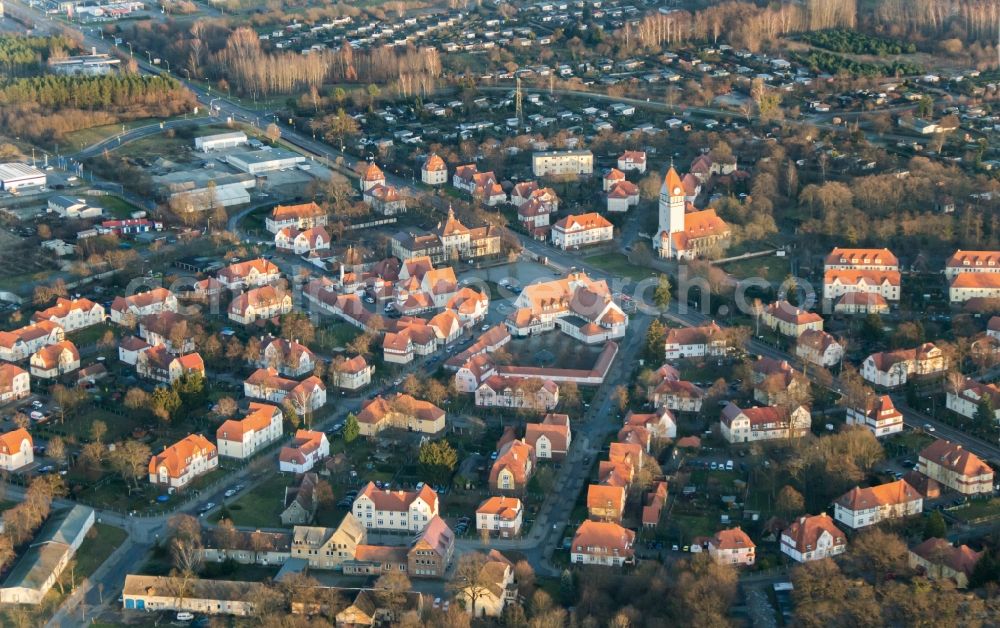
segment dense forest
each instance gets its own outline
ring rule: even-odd
[[[71,131],[146,117],[170,117],[191,110],[195,103],[194,96],[175,79],[160,77],[145,77],[134,75],[114,75],[95,77],[77,77],[44,75],[27,78],[17,78],[0,81],[0,126],[12,135],[23,137],[42,143],[51,143]]]
[[[9,76],[25,76],[39,73],[42,69],[42,64],[50,58],[59,58],[74,50],[76,46],[67,38],[59,36],[49,37],[0,37],[0,72]]]

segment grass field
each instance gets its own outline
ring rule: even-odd
[[[120,219],[128,219],[133,212],[139,211],[139,208],[118,197],[108,195],[102,197],[94,203],[105,209],[106,213]]]
[[[971,500],[967,506],[950,510],[948,512],[960,520],[965,521],[971,521],[983,518],[993,518],[1000,517],[1000,498],[992,498],[994,499]]]
[[[64,151],[75,151],[92,145],[122,132],[122,123],[89,128],[67,133],[60,144],[60,148]],[[126,130],[159,123],[158,119],[145,118],[123,123]]]
[[[774,256],[766,256],[762,257],[741,260],[725,264],[719,267],[737,279],[762,278],[774,285],[780,284],[790,274],[790,264],[788,259]]]
[[[285,488],[291,484],[292,478],[286,475],[275,475],[260,485],[231,502],[226,507],[235,525],[240,526],[265,527],[281,527],[280,515],[283,510],[283,501]],[[218,521],[219,513],[212,515],[212,520]]]
[[[127,536],[126,531],[106,524],[96,523],[81,545],[76,555],[77,566],[75,575],[78,581],[90,576],[125,540]]]
[[[605,271],[618,277],[629,279],[636,282],[646,279],[657,274],[656,272],[645,268],[634,265],[630,262],[626,256],[618,253],[607,253],[585,257],[584,261]]]

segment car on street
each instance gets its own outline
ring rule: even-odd
[[[236,491],[234,489],[230,488],[224,492],[224,497],[228,498],[232,497],[236,495]]]
[[[213,502],[208,502],[202,506],[199,510],[199,515],[203,516],[215,507],[217,505]]]
[[[490,325],[488,323],[484,323],[481,327],[481,331],[487,331],[490,329]]]
[[[930,432],[936,432],[935,427],[928,423],[925,423],[923,427],[925,431]]]

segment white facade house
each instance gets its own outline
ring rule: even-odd
[[[551,228],[551,240],[553,245],[563,250],[576,248],[613,240],[613,225],[601,215],[596,213],[588,213],[580,215],[570,215],[556,222]]]
[[[635,532],[613,522],[601,522],[586,520],[580,525],[575,534],[570,547],[570,562],[575,565],[595,565],[609,567],[619,567],[634,562],[634,550]]]
[[[164,449],[160,454],[153,455],[149,463],[149,480],[151,484],[174,488],[182,488],[198,477],[212,471],[219,466],[217,447],[200,434],[193,434]]]
[[[424,184],[435,186],[447,184],[448,179],[448,172],[447,167],[443,159],[435,154],[431,154],[425,160],[421,167],[421,179]]]
[[[279,454],[279,471],[301,474],[312,470],[317,462],[329,457],[329,441],[323,432],[299,429],[291,443],[283,448]]]
[[[417,491],[393,491],[378,488],[370,481],[355,500],[352,506],[352,513],[366,528],[373,529],[421,532],[438,513],[439,503],[437,494],[427,484]]]
[[[20,469],[34,462],[33,445],[33,440],[29,432],[22,427],[0,435],[0,469],[10,472]]]
[[[861,425],[867,427],[877,437],[882,437],[902,431],[904,423],[902,413],[895,408],[891,398],[887,395],[882,395],[877,397],[867,398],[865,408],[848,407],[846,411],[846,424],[851,425]]]
[[[826,513],[814,516],[801,516],[782,532],[780,541],[781,551],[797,562],[807,562],[840,555],[846,551],[847,543],[846,537]]]
[[[48,321],[56,324],[63,328],[65,332],[71,332],[105,322],[105,310],[103,306],[86,298],[68,299],[60,297],[54,306],[35,312],[31,320],[36,323],[43,321]]]
[[[946,408],[968,419],[975,419],[978,412],[983,403],[984,398],[988,398],[994,410],[994,420],[1000,420],[1000,386],[993,383],[981,383],[967,377],[958,389],[949,388],[946,397]]]
[[[844,354],[843,346],[830,334],[824,331],[806,330],[798,338],[795,350],[796,356],[806,362],[827,368],[837,365],[842,361]]]
[[[895,388],[905,385],[912,377],[926,377],[943,374],[947,367],[947,362],[942,351],[932,343],[925,343],[916,348],[876,353],[867,357],[862,365],[861,374],[866,381],[883,388]]]
[[[593,173],[593,153],[588,150],[572,150],[568,151],[557,151],[535,152],[532,157],[532,167],[534,175],[538,177],[557,175],[588,175]]]
[[[856,487],[835,501],[835,519],[853,530],[877,524],[882,521],[906,517],[918,514],[923,510],[923,496],[905,480],[901,480],[867,488]]]
[[[217,430],[217,445],[219,455],[242,459],[249,458],[269,444],[281,438],[283,431],[283,413],[277,406],[254,402],[250,402],[248,414],[241,420],[230,419],[224,422]]]
[[[476,529],[480,531],[487,530],[491,535],[495,535],[501,538],[515,538],[519,536],[521,531],[523,518],[523,504],[519,498],[507,496],[494,496],[485,500],[476,510]]]
[[[811,415],[807,408],[800,406],[790,411],[784,408],[773,406],[741,409],[730,402],[722,411],[720,419],[721,435],[730,443],[742,443],[766,440],[794,438],[803,436],[810,431],[811,424]]]
[[[5,403],[30,396],[31,391],[29,373],[13,364],[4,363],[0,365],[0,402]]]

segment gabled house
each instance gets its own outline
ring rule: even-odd
[[[287,399],[299,414],[315,411],[326,404],[326,387],[318,377],[312,375],[301,381],[292,380],[281,377],[275,369],[267,368],[261,368],[249,376],[244,382],[244,394],[248,397],[262,399],[279,405]]]
[[[822,331],[824,322],[819,314],[801,309],[784,300],[780,300],[768,306],[763,312],[762,321],[768,327],[785,336],[799,338],[806,330]]]
[[[37,323],[43,321],[48,321],[58,325],[68,332],[74,331],[105,322],[105,310],[103,306],[86,298],[68,299],[59,297],[55,305],[46,309],[35,312],[32,317],[32,322]]]
[[[520,535],[523,517],[523,506],[521,500],[515,497],[505,496],[492,496],[482,502],[476,510],[476,530],[486,530],[500,538],[514,538]]]
[[[893,482],[866,488],[855,487],[835,501],[835,519],[850,528],[857,529],[877,524],[882,521],[906,517],[918,514],[923,510],[923,495],[904,480],[898,480]]]
[[[149,480],[151,484],[174,488],[182,488],[198,477],[210,472],[218,467],[218,454],[216,446],[199,434],[191,434],[165,449],[159,454],[154,455],[149,462]]]
[[[835,525],[833,520],[825,512],[815,516],[802,516],[798,518],[787,528],[781,533],[780,544],[782,552],[798,562],[806,562],[836,556],[846,551],[847,539],[843,532]]]
[[[590,519],[596,521],[613,522],[620,523],[624,512],[627,495],[626,487],[613,485],[591,484],[588,488],[586,502]]]
[[[322,227],[328,224],[328,215],[319,205],[314,202],[294,205],[277,205],[270,213],[265,220],[265,227],[271,234],[276,234],[285,229],[306,230],[318,227]]]
[[[728,403],[721,412],[720,423],[722,436],[730,443],[743,443],[764,440],[796,438],[801,437],[809,432],[811,425],[811,416],[809,410],[803,406],[789,410],[785,408],[772,406],[741,409],[733,403]]]
[[[516,585],[514,573],[514,564],[497,550],[490,550],[480,570],[480,574],[475,583],[457,592],[457,597],[462,603],[467,613],[473,617],[480,618],[486,617],[501,618],[508,605],[518,603],[518,589]],[[475,587],[474,591],[469,589]]]
[[[12,364],[2,363],[0,366],[0,403],[6,403],[27,397],[31,394],[30,380],[30,376],[28,372]]]
[[[809,329],[802,332],[798,337],[795,350],[795,355],[804,361],[823,367],[830,368],[840,363],[844,356],[844,349],[834,336],[826,332]]]
[[[750,566],[754,564],[756,556],[755,551],[755,545],[748,535],[739,527],[719,531],[708,540],[708,554],[716,563],[743,566]]]
[[[184,317],[176,313],[168,311],[163,311],[158,313],[143,316],[139,318],[138,336],[150,346],[161,345],[165,346],[168,351],[176,354],[193,352],[195,348],[193,329],[188,329],[187,321]],[[178,340],[179,346],[174,347],[174,340]]]
[[[283,338],[271,338],[263,339],[263,345],[258,362],[258,366],[273,368],[283,375],[294,377],[301,376],[314,371],[318,358],[309,348],[295,340],[287,340]]]
[[[947,361],[943,352],[932,343],[925,343],[916,348],[886,352],[878,352],[867,357],[862,365],[861,374],[866,381],[883,388],[897,388],[904,385],[912,378],[924,378],[943,374],[947,367]]]
[[[113,323],[123,324],[129,320],[137,322],[140,317],[167,311],[176,313],[178,309],[177,297],[169,290],[165,288],[155,288],[146,292],[124,297],[117,297],[113,300],[110,310],[110,317]]]
[[[60,342],[66,338],[62,327],[49,321],[40,321],[12,331],[0,331],[0,359],[11,362],[20,361],[28,358],[42,347]]]
[[[492,466],[489,476],[489,483],[491,490],[495,492],[514,493],[523,493],[526,489],[529,481],[535,470],[536,462],[534,448],[522,440],[513,440],[504,444],[498,451],[498,455]]]
[[[266,320],[276,318],[292,311],[292,298],[290,292],[267,285],[260,287],[251,289],[234,298],[228,309],[228,318],[238,323],[247,325],[259,320]]]
[[[920,452],[918,460],[918,469],[922,474],[935,481],[964,495],[993,494],[994,470],[977,456],[960,445],[938,438]]]
[[[524,441],[533,447],[537,459],[563,460],[568,453],[571,441],[571,433],[569,416],[565,414],[548,413],[540,423],[529,423],[526,428]]]
[[[931,579],[951,579],[957,588],[967,588],[969,580],[977,563],[983,556],[984,552],[977,552],[966,545],[954,546],[946,539],[936,538],[930,538],[909,550],[908,557],[910,567],[921,572]]]
[[[729,342],[722,329],[713,321],[708,324],[697,327],[679,328],[672,328],[668,330],[665,340],[665,360],[684,358],[714,356],[721,356],[727,354]]]
[[[354,500],[351,512],[364,527],[371,529],[396,530],[415,532],[423,531],[432,519],[438,516],[439,500],[435,491],[426,485],[416,491],[394,491],[378,488],[373,482],[369,482]]]
[[[863,425],[873,432],[876,437],[881,437],[903,431],[903,414],[896,409],[892,400],[887,394],[866,398],[864,408],[848,407],[846,411],[846,424],[851,425]]]
[[[482,407],[497,407],[527,409],[538,411],[550,411],[558,405],[559,397],[559,388],[553,381],[534,378],[527,378],[507,377],[500,375],[493,375],[486,379],[475,391],[475,405]]]
[[[323,251],[329,251],[331,244],[331,237],[324,227],[314,227],[304,230],[300,230],[295,227],[285,227],[277,232],[274,237],[274,245],[279,251],[290,252],[296,255],[307,255]]]
[[[241,290],[264,286],[276,282],[281,276],[280,269],[271,261],[261,258],[235,263],[224,268],[217,273],[217,279],[223,287],[232,290]]]
[[[10,472],[18,470],[32,463],[34,459],[33,439],[28,431],[24,428],[18,428],[0,435],[0,469]]]
[[[136,365],[136,371],[139,376],[168,384],[172,384],[186,374],[196,373],[204,377],[206,372],[203,360],[198,352],[179,356],[169,353],[164,345],[158,345],[149,348],[138,354]]]
[[[44,379],[53,379],[79,369],[80,365],[80,355],[75,345],[71,341],[66,340],[42,347],[30,356],[30,371],[32,376]]]
[[[314,468],[315,464],[329,456],[329,442],[324,432],[299,429],[290,444],[283,447],[279,453],[279,471],[300,474],[305,473]]]
[[[571,564],[619,567],[634,562],[634,550],[635,532],[612,522],[601,522],[586,520],[577,529],[570,546]]]
[[[425,400],[419,400],[407,394],[398,393],[389,398],[378,396],[365,403],[357,415],[361,436],[375,436],[384,429],[393,428],[430,434],[440,434],[446,426],[446,414],[444,410]]]
[[[283,431],[283,413],[277,406],[255,402],[251,402],[246,416],[242,420],[228,419],[217,430],[217,444],[219,455],[242,459],[248,458],[271,443],[281,438]]]
[[[290,554],[292,558],[306,560],[310,569],[336,569],[344,562],[353,558],[357,547],[367,542],[367,528],[351,513],[347,513],[337,528],[296,525],[293,530]]]

